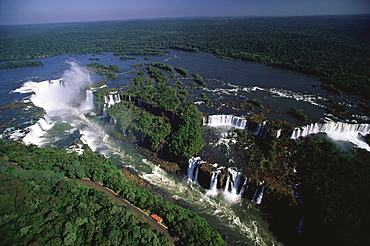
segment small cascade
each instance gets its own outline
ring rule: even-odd
[[[207,189],[207,195],[212,196],[216,196],[218,193],[217,186],[218,182],[218,178],[221,171],[219,170],[217,170],[212,172],[212,178],[211,176],[210,187],[208,191]]]
[[[297,227],[297,233],[300,234],[302,233],[303,224],[304,220],[304,216],[302,215],[301,219]]]
[[[231,115],[210,115],[212,116],[204,117],[203,120],[203,125],[206,125],[214,127],[225,126],[233,127],[241,129],[245,129],[247,126],[248,121],[244,118]]]
[[[260,182],[259,186],[257,187],[253,197],[252,202],[256,203],[257,204],[261,204],[263,196],[263,194],[265,187],[263,186],[264,182],[262,182],[264,181]]]
[[[248,129],[249,122],[243,117],[239,117],[231,115],[209,115],[211,116],[204,117],[203,120],[203,125],[205,125],[213,127],[227,127],[231,128],[232,127],[240,129]],[[268,129],[264,127],[266,123],[267,122],[263,122],[263,124],[258,124],[255,130],[251,132],[255,135],[262,136],[260,137],[265,138],[267,134],[268,130]]]
[[[109,117],[107,111],[107,109],[111,107],[117,103],[121,102],[121,98],[119,94],[109,94],[104,96],[104,104],[102,112],[102,115],[99,117],[103,119]]]
[[[226,185],[225,183],[224,193],[226,194],[230,192],[229,190],[230,184],[231,180],[230,182],[230,176],[232,175],[228,174],[227,176]]]
[[[192,157],[189,161],[187,172],[188,181],[192,181],[193,182],[198,183],[198,178],[199,168],[201,164],[201,158],[199,157]]]
[[[115,104],[121,102],[121,98],[120,98],[119,94],[108,94],[110,95],[105,95],[104,98],[105,105],[109,106],[107,107],[109,108]]]
[[[302,201],[298,191],[299,185],[300,184],[295,184],[293,188],[294,188],[294,195],[296,199],[297,199],[300,204],[304,204],[304,202]]]
[[[248,187],[248,186],[250,182],[250,179],[246,178],[245,178],[244,182],[239,192],[239,196],[243,196],[243,195],[246,189],[247,191]]]
[[[370,124],[365,123],[363,124],[354,124],[339,122],[328,122],[324,123],[313,123],[309,125],[302,127],[298,127],[294,129],[292,134],[291,137],[292,139],[296,139],[300,137],[304,137],[311,134],[322,133],[358,133],[364,135],[370,134]]]
[[[231,202],[234,202],[240,198],[244,193],[247,187],[249,182],[247,178],[244,181],[242,185],[241,186],[242,172],[236,170],[232,168],[229,168],[228,171],[227,179],[225,185],[225,187],[223,193],[226,199]]]
[[[102,111],[102,114],[100,118],[104,119],[108,118],[108,116],[107,107],[105,103]]]
[[[240,180],[242,176],[242,173],[240,172],[238,172],[234,170],[230,169],[229,171],[233,179],[233,185],[231,187],[231,194],[238,194],[239,187],[240,183]]]
[[[23,143],[28,144],[32,143],[34,144],[41,145],[42,143],[42,136],[49,130],[54,126],[54,124],[49,117],[50,116],[45,115],[44,118],[40,118],[36,123],[37,124],[32,125],[27,128],[29,131],[23,139]]]
[[[279,138],[281,135],[282,129],[280,129],[277,131],[276,138]]]
[[[309,125],[302,127],[298,127],[293,130],[291,137],[293,139],[297,139],[301,137],[305,137],[311,134],[321,133],[325,133],[334,140],[339,141],[348,141],[352,143],[359,148],[363,148],[370,152],[370,146],[363,140],[361,136],[365,136],[370,134],[370,124],[366,123],[360,124],[354,124],[339,122],[327,122],[325,123],[313,123]]]

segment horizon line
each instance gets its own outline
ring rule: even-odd
[[[177,19],[196,19],[219,18],[286,18],[309,17],[323,17],[328,16],[332,17],[337,16],[363,16],[370,15],[370,13],[362,13],[358,14],[323,14],[291,15],[253,15],[229,16],[225,15],[225,16],[221,15],[209,16],[194,16],[172,17],[164,17],[142,18],[118,19],[95,20],[77,21],[55,22],[33,23],[11,24],[0,24],[0,26],[21,26],[42,25],[65,24],[89,23],[108,22],[112,22],[116,21],[120,22],[127,21],[143,21],[154,20]]]

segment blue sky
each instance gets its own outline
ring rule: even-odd
[[[84,21],[134,19],[149,18],[186,17],[211,16],[282,16],[315,15],[358,14],[370,13],[370,0],[0,0],[0,24],[24,24],[47,23],[74,22]]]

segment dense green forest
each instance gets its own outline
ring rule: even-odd
[[[298,154],[292,159],[301,177],[302,184],[299,186],[298,190],[304,203],[303,210],[303,214],[305,218],[302,237],[300,240],[307,245],[312,245],[318,242],[323,245],[368,245],[370,241],[369,237],[364,229],[370,227],[370,218],[366,215],[370,214],[370,209],[369,205],[370,197],[369,189],[370,185],[369,177],[370,173],[370,153],[365,150],[348,151],[342,150],[335,144],[317,136],[315,138],[306,140],[306,142],[299,146]]]
[[[27,59],[73,53],[95,53],[112,52],[118,56],[131,55],[162,55],[167,53],[169,49],[180,49],[194,52],[199,51],[209,52],[221,57],[252,61],[274,66],[282,67],[315,75],[321,78],[326,84],[325,88],[338,92],[342,90],[369,97],[370,93],[370,72],[368,68],[370,64],[370,32],[369,28],[370,19],[368,15],[352,16],[283,17],[182,19],[139,21],[119,21],[84,23],[52,24],[20,26],[1,26],[0,49],[0,61]]]
[[[123,59],[135,59],[127,55],[164,55],[174,48],[193,52],[202,51],[209,52],[223,58],[245,60],[296,70],[318,76],[324,83],[323,88],[339,94],[346,91],[369,98],[370,92],[370,29],[370,16],[325,16],[319,17],[220,18],[157,20],[145,21],[122,21],[16,26],[0,26],[0,61],[10,61],[73,53],[98,53],[111,52]],[[127,244],[142,235],[143,244],[157,245],[166,243],[164,238],[158,235],[125,209],[112,204],[107,197],[93,190],[78,185],[63,178],[89,178],[103,183],[139,207],[156,213],[163,218],[172,236],[178,237],[187,245],[224,245],[222,239],[205,221],[192,212],[166,202],[126,181],[117,170],[113,162],[88,151],[81,156],[50,148],[39,148],[14,142],[0,141],[1,168],[0,187],[2,218],[0,230],[9,232],[1,235],[1,241],[17,244],[71,244],[80,242],[86,244]],[[299,144],[285,137],[277,139],[272,128],[264,140],[244,131],[237,131],[237,150],[244,161],[242,171],[256,182],[266,180],[266,191],[284,204],[280,207],[289,206],[305,216],[303,232],[298,240],[302,244],[340,244],[367,245],[369,241],[363,228],[369,228],[367,200],[369,201],[369,152],[358,150],[344,151],[332,143],[320,137],[307,139]],[[190,77],[186,69],[158,63],[137,64],[142,68],[129,86],[122,90],[104,88],[95,92],[99,113],[103,109],[104,97],[112,93],[117,93],[123,101],[107,109],[109,115],[117,124],[110,134],[119,139],[125,138],[156,153],[164,152],[169,159],[185,162],[200,151],[204,144],[200,122],[202,115],[192,102],[185,102],[188,93],[182,83],[176,81],[177,76]],[[87,67],[109,79],[114,79],[121,70],[115,65],[105,66],[99,63],[91,63]],[[326,108],[328,112],[345,119],[349,113],[347,105],[330,98]],[[292,183],[301,183],[299,191],[305,206],[298,205],[292,189]],[[195,88],[206,85],[200,74],[193,74],[189,83]],[[307,118],[300,109],[292,108],[287,113],[305,122]],[[280,211],[268,214],[281,226],[287,221]],[[292,130],[282,122],[268,122],[277,125],[274,129]],[[8,168],[8,162],[17,162],[23,169]],[[249,102],[262,109],[262,102],[252,98]],[[292,231],[284,237],[280,235],[284,242],[297,231]],[[200,98],[207,104],[211,100],[203,93]],[[82,217],[87,213],[94,221],[85,221]],[[118,235],[117,231],[125,231],[127,236]],[[116,221],[115,225],[110,225],[105,221]],[[115,218],[114,214],[120,214],[123,218]],[[301,176],[294,174],[295,167]],[[267,196],[266,207],[270,209]],[[13,221],[7,214],[14,215]],[[271,206],[278,206],[276,201]]]
[[[225,245],[219,234],[213,230],[205,220],[193,212],[165,201],[147,191],[143,190],[124,179],[112,161],[102,156],[87,151],[82,155],[68,154],[63,150],[54,149],[49,147],[41,148],[31,145],[26,146],[18,142],[0,140],[1,173],[0,180],[1,184],[0,199],[2,219],[0,223],[1,237],[9,243],[20,244],[36,242],[41,245],[62,242],[67,245],[81,244],[106,245],[115,244],[128,245],[166,245],[164,238],[151,231],[148,226],[142,223],[125,209],[112,204],[106,196],[95,191],[66,180],[62,177],[75,178],[89,178],[94,181],[101,182],[137,206],[147,211],[154,212],[163,218],[172,236],[177,237],[186,245]],[[15,162],[24,169],[7,168],[8,162]]]
[[[117,132],[112,133],[117,139],[121,139],[123,135],[127,136],[130,141],[141,145],[155,152],[166,151],[167,157],[186,162],[190,158],[198,153],[204,145],[201,124],[202,115],[193,102],[186,102],[187,91],[182,86],[178,87],[173,79],[171,84],[171,80],[167,74],[160,69],[171,73],[175,71],[171,66],[158,63],[150,63],[144,69],[139,71],[138,74],[124,92],[117,94],[124,100],[111,106],[107,111],[110,118],[115,120],[117,127]],[[112,93],[112,89],[104,88],[95,92],[99,112],[104,104],[104,97]],[[149,76],[144,76],[146,71]],[[199,74],[197,78],[202,78]]]
[[[370,219],[366,215],[370,213],[368,204],[370,197],[368,190],[370,186],[370,182],[368,178],[370,174],[370,152],[362,149],[351,148],[343,143],[334,142],[323,134],[319,134],[306,138],[299,143],[293,140],[283,137],[278,139],[268,136],[266,141],[258,138],[247,132],[238,130],[237,147],[234,154],[243,158],[243,173],[255,180],[264,180],[266,184],[266,194],[261,208],[267,213],[266,218],[278,238],[287,245],[368,245],[370,240],[363,228],[367,228],[370,224]],[[302,215],[304,218],[302,232],[297,235],[297,228]],[[295,192],[299,192],[299,200],[297,196]],[[292,189],[295,184],[297,189]]]
[[[95,62],[87,65],[86,66],[98,74],[104,76],[108,79],[114,79],[118,77],[116,73],[122,72],[121,68],[115,65],[112,65],[106,66],[100,63],[96,62]]]
[[[16,168],[7,165],[7,161],[1,158],[0,193],[1,220],[0,225],[1,234],[0,239],[2,245],[131,245],[171,245],[165,237],[152,230],[148,224],[143,222],[126,207],[118,206],[104,193],[80,185],[67,179],[63,178],[63,174],[49,170],[28,170]]]
[[[13,68],[19,67],[36,66],[41,66],[44,64],[40,61],[19,61],[15,62],[8,62],[0,63],[0,69]]]

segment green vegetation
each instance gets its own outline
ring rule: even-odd
[[[0,69],[13,68],[21,67],[36,66],[40,66],[45,65],[40,61],[19,61],[15,62],[10,62],[0,63]]]
[[[145,77],[145,70],[139,71],[137,75],[128,87],[126,91],[120,94],[121,98],[126,98],[122,102],[117,103],[108,109],[108,115],[117,121],[117,132],[113,134],[118,138],[122,138],[121,134],[126,135],[131,142],[137,143],[155,152],[162,150],[166,151],[168,158],[171,159],[171,156],[177,160],[186,161],[192,156],[196,154],[200,151],[204,144],[202,137],[202,129],[200,123],[202,116],[197,107],[191,102],[181,99],[187,92],[177,90],[169,84],[168,76],[157,67],[150,66],[146,68],[150,77]],[[104,95],[108,95],[112,90],[105,88],[95,92],[97,104],[101,107],[104,101]],[[169,70],[169,67],[161,65],[161,69]],[[156,66],[161,63],[155,63]]]
[[[257,183],[261,180],[266,181],[266,192],[262,206],[272,230],[279,236],[280,240],[288,245],[314,245],[318,244],[329,245],[333,244],[340,245],[368,245],[370,240],[363,228],[367,227],[369,220],[366,216],[370,211],[368,204],[370,196],[367,190],[370,185],[368,177],[370,173],[370,152],[360,149],[345,150],[326,138],[319,135],[310,138],[306,138],[304,143],[299,144],[285,136],[276,139],[273,129],[267,136],[265,141],[245,131],[237,130],[237,142],[235,154],[243,160],[243,173]],[[300,184],[298,189],[300,197],[304,204],[300,204],[294,196],[293,184]],[[297,227],[302,215],[304,215],[303,230],[302,234],[297,236]],[[276,126],[284,131],[287,127],[276,122]]]
[[[86,188],[71,181],[64,179],[62,174],[48,170],[44,171],[31,169],[27,170],[8,167],[2,163],[1,167],[0,184],[1,188],[0,195],[0,204],[1,210],[0,215],[2,219],[0,223],[1,233],[0,239],[3,245],[93,245],[144,245],[171,245],[166,238],[150,228],[148,224],[142,222],[139,217],[130,212],[128,208],[115,205],[107,195],[94,189]]]
[[[249,101],[255,105],[261,108],[263,108],[263,105],[261,100],[257,99],[250,99]]]
[[[210,103],[211,102],[207,95],[203,93],[201,93],[201,97],[203,102],[208,106]]]
[[[368,190],[370,186],[369,178],[370,172],[370,153],[364,150],[357,150],[354,152],[341,152],[333,143],[318,137],[316,137],[299,146],[299,150],[294,158],[295,165],[299,173],[302,177],[302,184],[299,189],[301,195],[304,199],[304,214],[306,219],[304,226],[304,232],[302,240],[307,245],[317,244],[319,242],[324,245],[332,244],[341,245],[366,245],[370,243],[367,233],[362,229],[368,226],[369,220],[368,215],[370,211],[368,204],[370,199]]]
[[[174,72],[174,70],[172,66],[161,63],[150,63],[151,66],[156,67],[162,69],[167,72],[172,73]]]
[[[185,77],[189,77],[188,70],[183,68],[177,67],[175,67],[176,72],[178,72],[181,76]]]
[[[325,108],[328,113],[333,115],[339,118],[344,120],[347,119],[350,114],[349,110],[349,106],[345,103],[341,103],[336,100],[333,98],[329,98],[328,102],[325,106]]]
[[[106,66],[100,63],[94,62],[96,63],[91,63],[87,65],[86,66],[102,76],[104,76],[109,79],[113,79],[117,78],[116,72],[117,73],[118,73],[122,72],[121,68],[115,65],[112,65]]]
[[[303,109],[292,108],[286,111],[286,112],[293,117],[299,120],[303,121],[307,121],[308,119],[307,115],[304,114],[302,110]]]
[[[342,91],[334,86],[333,84],[322,84],[321,86],[322,88],[335,93],[339,95],[343,94],[342,93]]]
[[[180,122],[177,130],[172,135],[171,141],[169,144],[170,153],[171,153],[179,157],[181,161],[189,160],[193,156],[199,152],[205,144],[202,135],[202,130],[201,126],[199,122],[202,118],[202,116],[193,102],[187,102],[181,107],[179,114]]]
[[[121,56],[118,58],[121,60],[126,60],[130,59],[134,60],[137,58],[135,57]]]
[[[336,91],[348,91],[366,97],[370,96],[370,88],[369,84],[370,72],[368,68],[370,63],[369,32],[368,26],[369,16],[365,15],[357,16],[328,16],[306,17],[222,18],[160,20],[118,21],[90,23],[20,26],[1,26],[0,48],[1,52],[0,61],[19,60],[75,53],[93,53],[112,52],[116,55],[141,55],[146,56],[167,54],[169,49],[177,49],[197,52],[199,50],[212,53],[220,57],[251,61],[298,71],[318,76],[326,84],[325,88]]]
[[[201,86],[205,87],[207,86],[204,81],[201,75],[193,73],[192,75],[194,78],[195,82]]]
[[[172,236],[177,237],[186,245],[226,245],[218,233],[213,230],[204,219],[198,216],[193,212],[165,201],[147,191],[143,190],[124,179],[112,161],[97,154],[86,152],[80,156],[74,153],[67,155],[65,151],[47,147],[41,148],[31,145],[27,146],[17,142],[0,140],[1,173],[0,177],[1,187],[0,193],[1,219],[0,225],[2,242],[15,243],[27,242],[31,243],[37,241],[41,244],[50,245],[61,244],[72,245],[77,243],[88,244],[92,242],[101,245],[119,244],[124,245],[167,245],[165,239],[151,230],[148,225],[142,223],[125,208],[118,207],[111,202],[108,197],[94,190],[85,188],[63,178],[64,177],[89,178],[94,181],[101,182],[137,206],[147,211],[154,212],[163,218]],[[17,163],[24,169],[15,169],[4,166],[8,161]]]

